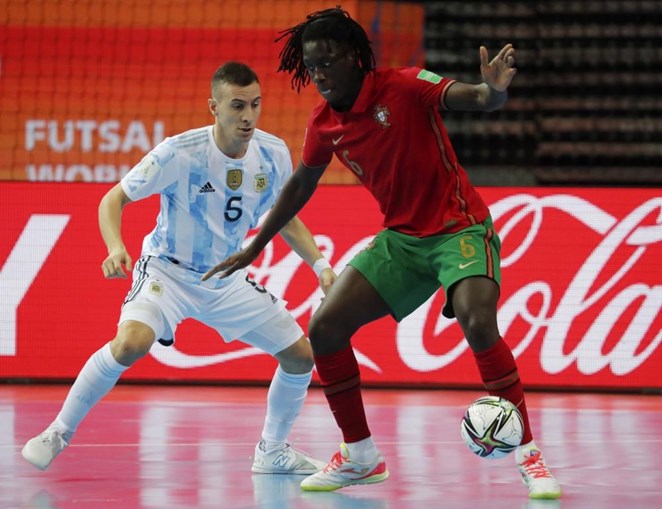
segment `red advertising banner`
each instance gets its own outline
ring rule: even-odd
[[[503,243],[502,260],[503,283],[498,313],[500,330],[517,358],[521,376],[528,387],[613,388],[633,390],[662,387],[662,191],[656,189],[485,188],[480,190],[488,203]],[[104,279],[99,265],[107,255],[97,227],[97,204],[110,185],[5,182],[0,187],[0,310],[0,379],[73,379],[89,355],[114,336],[121,303],[132,282]],[[478,372],[458,324],[440,315],[445,298],[442,290],[399,324],[387,317],[361,329],[353,340],[365,384],[480,387]],[[178,327],[175,347],[154,346],[150,354],[125,373],[123,379],[156,381],[267,382],[276,364],[270,357],[237,341],[227,343],[214,332],[189,319]],[[300,215],[337,271],[380,230],[381,214],[363,188],[354,186],[322,186]],[[283,297],[304,329],[321,298],[313,272],[277,237],[252,268],[253,276],[274,294]],[[152,199],[129,205],[124,212],[124,236],[133,258],[138,259],[142,237],[153,228],[159,203]]]

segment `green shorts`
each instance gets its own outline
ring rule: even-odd
[[[391,309],[391,313],[396,320],[400,321],[424,303],[442,286],[446,292],[446,302],[442,312],[444,316],[452,319],[455,315],[447,295],[453,285],[462,279],[473,276],[483,276],[492,279],[499,285],[501,281],[500,266],[500,240],[494,229],[492,220],[488,217],[483,223],[473,225],[455,233],[419,238],[387,229],[380,232],[368,246],[354,257],[349,263],[367,279]]]

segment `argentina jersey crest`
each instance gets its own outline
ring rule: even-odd
[[[260,193],[267,191],[269,180],[269,176],[265,173],[260,173],[255,175],[253,183],[253,188],[255,192]]]

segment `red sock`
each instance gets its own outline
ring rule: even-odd
[[[360,389],[360,375],[358,363],[351,346],[329,355],[315,356],[315,363],[326,398],[330,408],[343,435],[344,442],[351,443],[359,441],[371,436],[368,426]]]
[[[510,401],[515,404],[523,417],[524,433],[522,444],[527,444],[533,439],[524,397],[523,387],[519,377],[515,360],[510,349],[503,339],[499,338],[495,345],[483,352],[474,353],[475,359],[485,387],[489,394],[501,397]]]

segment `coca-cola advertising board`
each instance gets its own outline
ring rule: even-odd
[[[502,240],[502,286],[498,312],[500,331],[516,357],[522,379],[528,387],[637,390],[662,389],[662,189],[512,188],[481,188]],[[114,336],[121,304],[130,287],[131,280],[104,280],[100,265],[107,254],[97,226],[97,206],[109,184],[4,182],[0,186],[0,311],[0,378],[7,380],[72,380],[90,355]],[[399,324],[388,316],[365,327],[354,336],[353,343],[366,385],[448,387],[480,387],[480,380],[471,352],[456,321],[441,316],[445,293],[441,291]],[[272,377],[275,361],[261,352],[217,333],[190,319],[178,326],[174,347],[155,345],[151,352],[123,375],[124,380],[265,383]],[[381,217],[375,202],[361,186],[321,186],[300,215],[337,272],[381,229]],[[257,281],[288,302],[289,308],[304,329],[322,297],[313,273],[278,236],[249,270]],[[157,197],[128,205],[123,214],[123,235],[132,257],[138,259],[143,236],[153,229],[158,208]]]

